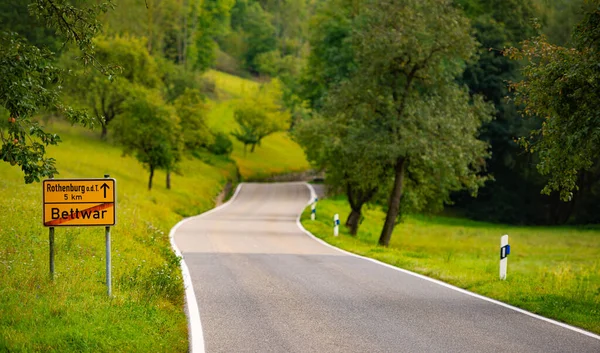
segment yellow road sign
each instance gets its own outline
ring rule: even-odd
[[[49,227],[64,226],[112,226],[116,224],[116,180],[111,178],[97,179],[49,179],[43,181],[43,225]]]

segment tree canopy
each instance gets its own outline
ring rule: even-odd
[[[400,210],[405,185],[412,185],[412,204],[417,209],[449,202],[449,192],[466,187],[475,190],[487,179],[479,174],[485,166],[484,159],[487,155],[487,144],[477,139],[480,124],[490,119],[491,108],[478,97],[470,97],[466,89],[459,86],[455,80],[463,72],[466,62],[472,59],[477,46],[471,32],[468,20],[448,1],[367,1],[350,4],[346,19],[339,19],[339,13],[331,13],[332,18],[322,20],[323,27],[348,21],[343,40],[337,40],[338,47],[330,50],[312,52],[313,56],[335,52],[351,52],[341,64],[344,69],[337,74],[339,85],[324,86],[328,96],[323,111],[330,120],[329,128],[321,127],[323,139],[342,130],[337,145],[355,145],[341,148],[321,147],[312,159],[321,165],[327,164],[321,159],[347,153],[342,160],[353,159],[353,147],[369,141],[374,153],[357,158],[363,165],[346,169],[343,164],[335,173],[351,189],[360,190],[363,196],[373,195],[377,185],[390,185],[387,217],[380,239],[380,244],[387,245]],[[322,68],[332,65],[322,58],[313,58],[313,62],[323,62]],[[329,40],[330,36],[320,36],[317,40]],[[374,173],[356,172],[368,168]],[[336,124],[346,127],[337,129]],[[352,209],[359,212],[360,206]]]
[[[34,115],[46,110],[59,112],[72,122],[87,125],[93,124],[93,120],[85,111],[74,109],[64,103],[60,95],[62,82],[66,76],[65,72],[54,64],[55,55],[47,49],[43,40],[39,40],[40,47],[30,43],[17,33],[6,27],[0,33],[0,99],[2,106],[9,114],[8,124],[0,126],[0,158],[4,161],[22,168],[26,184],[37,181],[44,177],[50,177],[56,174],[55,159],[46,157],[46,146],[60,143],[60,138],[55,134],[46,132],[39,123],[34,120]],[[97,60],[92,38],[100,31],[101,26],[97,19],[99,14],[107,11],[113,4],[109,1],[83,8],[76,7],[64,0],[35,0],[28,7],[31,15],[36,17],[49,28],[54,30],[62,42],[76,44],[80,50],[79,60],[85,65],[89,65],[111,77],[113,69]]]
[[[238,125],[238,129],[231,133],[234,137],[244,144],[245,151],[249,144],[253,153],[256,146],[260,144],[263,138],[273,133],[286,129],[290,123],[290,115],[283,105],[281,84],[278,80],[274,80],[269,83],[261,85],[259,89],[247,98],[243,99],[236,104],[234,115],[234,119]]]
[[[525,41],[521,49],[513,48],[507,51],[507,55],[513,59],[528,60],[523,70],[524,80],[512,85],[517,103],[522,104],[524,115],[543,118],[542,127],[532,131],[531,135],[520,140],[523,146],[532,152],[538,151],[540,158],[538,169],[541,173],[550,177],[543,191],[548,194],[553,191],[559,191],[563,200],[571,200],[573,193],[577,188],[578,178],[581,172],[592,169],[598,162],[600,155],[600,122],[597,83],[600,79],[599,59],[600,19],[600,11],[596,8],[588,13],[574,31],[573,42],[576,47],[568,48],[550,44],[544,35]]]
[[[158,91],[141,88],[131,92],[132,96],[128,101],[125,108],[125,112],[116,122],[115,134],[118,141],[124,148],[124,152],[133,156],[149,170],[148,190],[151,190],[155,170],[160,169],[169,171],[174,169],[181,158],[183,139],[179,118],[173,107],[165,104]]]

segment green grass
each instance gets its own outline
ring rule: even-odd
[[[231,98],[216,102],[210,101],[210,112],[208,118],[208,124],[213,130],[223,132],[229,135],[233,143],[233,151],[231,157],[238,165],[241,176],[246,180],[254,180],[274,175],[308,170],[310,166],[301,147],[291,139],[288,133],[284,132],[275,133],[264,138],[260,146],[257,146],[253,153],[248,150],[245,154],[243,144],[229,134],[237,128],[237,124],[234,119],[234,98],[238,98],[258,87],[259,83],[216,71],[209,71],[206,75],[215,81],[218,88],[219,96]]]
[[[224,100],[232,98],[239,98],[258,89],[260,83],[225,73],[213,70],[209,70],[204,76],[215,82],[217,89],[217,94],[221,100]]]
[[[515,227],[477,222],[453,218],[418,216],[407,216],[405,222],[397,225],[388,248],[378,246],[377,242],[385,216],[379,208],[369,208],[364,213],[364,218],[356,238],[350,236],[344,226],[340,226],[340,237],[332,237],[332,216],[338,212],[343,225],[349,212],[349,206],[344,199],[336,198],[319,201],[316,221],[310,221],[310,207],[305,210],[301,218],[304,227],[318,237],[340,248],[428,276],[457,286],[590,331],[600,334],[600,229],[589,229],[566,227]],[[508,259],[508,273],[506,282],[499,280],[499,241],[502,234],[508,234],[512,252]]]
[[[117,179],[117,224],[112,230],[113,298],[106,296],[104,227],[72,227],[56,228],[56,276],[54,282],[48,279],[48,229],[42,226],[41,184],[24,185],[20,170],[5,163],[0,163],[0,194],[0,282],[0,351],[116,352],[121,351],[152,352],[185,352],[188,345],[186,318],[183,309],[183,287],[176,257],[171,252],[168,237],[169,229],[183,217],[199,213],[212,207],[214,198],[235,170],[233,164],[222,161],[213,166],[197,160],[186,159],[181,166],[181,174],[172,177],[173,190],[165,190],[164,173],[157,173],[153,190],[147,191],[147,173],[134,158],[123,157],[120,149],[98,139],[98,133],[57,124],[51,131],[58,131],[65,142],[49,151],[56,158],[60,174],[56,178],[96,178],[108,174]]]

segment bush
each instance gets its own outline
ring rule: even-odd
[[[242,70],[238,60],[233,56],[225,52],[218,49],[216,54],[216,58],[215,67],[217,70],[236,75],[240,75],[243,70]]]
[[[204,94],[211,97],[216,97],[217,93],[217,88],[215,80],[211,78],[203,77],[202,76],[200,87],[200,91]]]
[[[232,153],[233,147],[233,143],[226,134],[222,132],[214,133],[215,140],[214,138],[214,143],[208,146],[208,150],[212,153],[218,155],[228,155]]]

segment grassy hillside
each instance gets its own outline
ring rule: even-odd
[[[187,324],[183,309],[183,287],[178,266],[179,262],[170,249],[167,232],[183,217],[198,214],[212,207],[214,199],[227,181],[236,177],[236,162],[243,177],[252,178],[307,169],[308,165],[300,148],[284,132],[267,137],[255,153],[244,154],[242,145],[234,140],[233,161],[208,155],[203,160],[184,158],[179,173],[172,175],[172,190],[165,189],[165,174],[159,170],[155,175],[153,191],[147,191],[148,172],[133,157],[124,157],[120,148],[99,139],[99,132],[90,131],[57,122],[47,130],[59,133],[64,142],[49,149],[49,154],[56,159],[60,174],[56,178],[98,178],[108,174],[117,180],[117,224],[112,230],[113,298],[106,296],[104,227],[69,227],[56,229],[55,281],[50,281],[48,273],[48,229],[43,227],[41,217],[42,205],[40,184],[25,185],[20,171],[6,163],[0,163],[0,210],[0,258],[0,351],[114,352],[119,351],[152,352],[183,352],[188,349]],[[212,107],[210,123],[215,130],[230,132],[235,128],[231,100],[241,96],[249,89],[256,89],[258,83],[211,71],[218,88],[220,100],[210,102]]]
[[[376,245],[386,215],[379,208],[367,209],[356,239],[349,235],[345,227],[340,226],[340,237],[332,237],[332,217],[337,212],[343,225],[350,209],[345,199],[327,199],[319,201],[317,209],[318,220],[310,221],[310,207],[302,214],[302,223],[306,229],[326,241],[343,249],[441,280],[463,288],[600,334],[600,229],[587,229],[564,227],[547,228],[539,227],[516,227],[440,217],[410,216],[402,223],[397,225],[388,249]],[[512,252],[508,259],[507,281],[499,281],[499,241],[502,234],[508,234]]]
[[[240,173],[244,179],[255,179],[283,173],[303,171],[309,169],[309,165],[301,147],[291,139],[287,132],[279,132],[266,137],[253,153],[249,152],[244,153],[244,145],[231,136],[234,149],[231,156],[238,166]],[[215,130],[229,134],[237,128],[237,124],[234,120],[234,100],[258,88],[258,83],[216,71],[209,71],[206,75],[216,83],[218,89],[217,93],[220,100],[210,102],[211,109],[209,117],[209,126]]]
[[[54,283],[48,279],[48,230],[41,225],[41,184],[24,185],[20,170],[0,162],[0,193],[5,196],[0,199],[0,290],[0,351],[48,351],[72,352],[94,351],[183,352],[187,350],[187,326],[183,309],[183,289],[178,267],[178,259],[171,253],[168,238],[169,229],[184,216],[199,213],[212,207],[214,198],[235,170],[234,164],[222,162],[216,167],[197,160],[184,160],[180,175],[173,175],[173,190],[165,190],[163,173],[157,174],[153,191],[147,191],[147,173],[138,162],[129,157],[123,157],[120,149],[98,140],[98,133],[60,125],[53,128],[59,132],[64,141],[58,148],[52,148],[49,153],[58,160],[59,178],[79,178],[102,177],[106,173],[117,179],[118,223],[112,230],[113,298],[106,297],[104,234],[103,227],[69,227],[56,229],[56,277]]]

